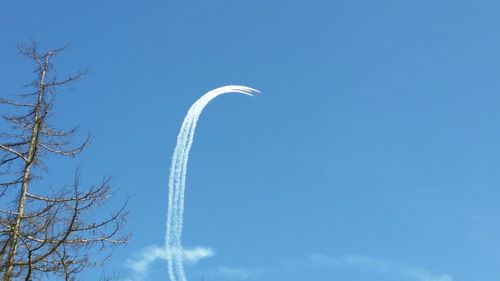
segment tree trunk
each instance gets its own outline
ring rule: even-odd
[[[38,89],[38,96],[37,103],[34,109],[34,116],[33,125],[28,153],[25,163],[23,173],[21,189],[18,200],[18,205],[15,223],[13,227],[12,236],[10,241],[9,252],[7,259],[7,269],[4,277],[4,281],[11,281],[13,277],[13,272],[16,254],[19,241],[19,235],[25,207],[26,196],[30,179],[30,175],[31,167],[35,159],[37,151],[41,125],[43,119],[40,115],[40,111],[43,107],[43,103],[45,87],[46,67],[44,66],[48,64],[49,55],[46,58],[45,64],[40,65],[40,77]]]

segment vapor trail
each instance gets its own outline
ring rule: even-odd
[[[260,91],[244,86],[239,86],[231,85],[218,88],[208,92],[196,101],[190,108],[182,124],[172,158],[169,181],[167,220],[167,227],[165,239],[167,256],[168,270],[170,281],[187,281],[184,269],[184,251],[181,245],[181,240],[183,224],[184,206],[184,197],[187,166],[190,149],[192,145],[197,122],[201,113],[206,105],[213,99],[220,95],[230,93],[238,93],[252,96]]]

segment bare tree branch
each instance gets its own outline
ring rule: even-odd
[[[9,147],[5,146],[1,144],[0,145],[0,149],[1,149],[10,153],[11,153],[24,160],[24,161],[28,161],[28,159],[21,153]]]
[[[0,104],[5,104],[14,106],[19,107],[35,107],[35,105],[33,104],[21,103],[0,98]]]

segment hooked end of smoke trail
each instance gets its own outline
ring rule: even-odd
[[[260,91],[253,88],[248,87],[244,86],[236,85],[226,85],[228,86],[224,86],[217,89],[215,90],[219,90],[222,92],[232,92],[244,94],[252,97],[257,94],[261,94],[261,92]]]

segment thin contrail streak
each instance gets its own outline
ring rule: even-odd
[[[193,142],[196,125],[200,115],[207,104],[219,95],[230,93],[238,93],[252,96],[260,91],[247,87],[230,85],[218,88],[208,92],[196,101],[190,108],[182,124],[172,158],[169,181],[167,220],[167,227],[165,239],[165,243],[167,255],[168,271],[170,281],[187,281],[184,269],[184,251],[181,245],[181,240],[183,224],[184,206],[184,196],[187,167],[189,152]]]

